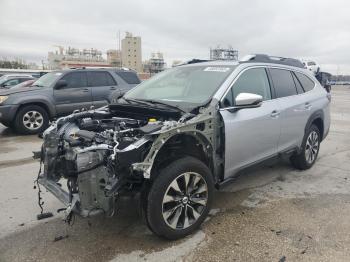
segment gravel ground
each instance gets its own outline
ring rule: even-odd
[[[151,234],[143,223],[137,210],[129,207],[138,205],[138,199],[121,199],[117,216],[112,218],[96,217],[89,219],[76,219],[74,226],[66,226],[62,221],[62,215],[55,212],[62,205],[46,192],[45,197],[45,208],[55,213],[55,217],[37,222],[35,217],[38,212],[36,193],[33,189],[33,182],[38,170],[38,163],[30,159],[31,151],[38,150],[41,144],[40,139],[34,136],[17,136],[4,127],[0,125],[0,261],[171,261],[336,261],[349,261],[350,253],[350,224],[348,220],[350,210],[350,88],[337,86],[332,91],[332,124],[330,133],[326,140],[322,143],[318,161],[312,169],[302,172],[293,169],[286,160],[271,167],[264,167],[248,172],[237,181],[216,194],[213,209],[209,218],[198,232],[182,240],[171,242],[160,239]],[[64,237],[58,241],[54,241],[56,237]]]

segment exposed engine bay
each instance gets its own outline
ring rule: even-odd
[[[73,212],[85,217],[101,213],[110,216],[114,214],[116,200],[121,193],[130,190],[139,191],[145,179],[149,179],[153,163],[158,152],[168,139],[183,132],[194,131],[194,135],[202,133],[201,137],[209,137],[208,141],[214,140],[212,125],[205,125],[212,122],[212,116],[204,114],[199,114],[202,122],[198,125],[198,115],[188,114],[181,114],[175,111],[154,109],[137,111],[140,107],[127,107],[116,105],[95,110],[76,112],[69,116],[60,118],[47,129],[43,135],[44,142],[41,153],[41,160],[44,166],[44,172],[38,176],[38,182],[65,204],[67,216]],[[204,139],[198,138],[198,148],[211,152],[211,144],[205,144]],[[65,190],[63,180],[67,185]]]

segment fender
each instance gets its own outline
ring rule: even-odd
[[[47,97],[42,95],[38,95],[36,94],[32,96],[25,96],[19,97],[15,100],[16,104],[23,106],[23,105],[32,104],[41,104],[45,105],[45,106],[51,119],[53,117],[56,115],[56,109],[54,103]]]
[[[319,109],[312,113],[307,122],[304,130],[304,134],[305,134],[312,124],[314,120],[315,120],[319,118],[322,120],[323,126],[324,124],[324,113],[322,109]],[[323,140],[324,133],[321,134]]]

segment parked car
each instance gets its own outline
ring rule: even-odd
[[[32,85],[37,79],[33,78],[35,79],[28,80],[20,83],[11,87],[12,88],[17,88],[28,87]]]
[[[315,75],[319,73],[320,69],[320,67],[316,62],[308,60],[302,60],[303,63],[306,69],[310,71]]]
[[[0,90],[0,122],[6,126],[14,127],[19,132],[25,134],[33,134],[42,132],[48,127],[49,121],[55,118],[69,114],[78,109],[89,109],[92,105],[96,108],[106,105],[111,98],[112,93],[115,95],[120,94],[132,88],[140,82],[135,71],[120,69],[68,69],[70,70],[55,71],[44,75],[36,81],[29,87],[16,88]]]
[[[327,136],[330,125],[330,96],[309,71],[304,69],[300,61],[286,58],[272,59],[265,55],[257,55],[244,62],[218,61],[196,63],[175,67],[158,74],[134,88],[102,109],[77,112],[57,120],[43,134],[44,142],[40,156],[44,167],[38,177],[38,182],[65,204],[67,221],[75,213],[85,217],[97,214],[113,215],[117,207],[116,200],[125,194],[140,193],[141,211],[150,230],[157,235],[170,239],[184,237],[197,229],[207,216],[213,199],[214,188],[219,188],[232,181],[247,168],[281,156],[288,156],[295,167],[304,170],[312,167],[317,159],[321,141]],[[67,180],[68,191],[64,190],[57,181]]]
[[[30,75],[18,75],[12,74],[14,75],[9,74],[8,75],[4,75],[0,77],[0,90],[3,89],[8,89],[23,82],[30,80],[35,80],[35,78]]]

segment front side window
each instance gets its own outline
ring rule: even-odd
[[[272,79],[275,89],[276,93],[276,97],[279,98],[296,95],[297,93],[296,87],[291,73],[290,71],[282,69],[278,69],[272,68],[274,69],[270,69],[270,71]]]
[[[116,83],[112,77],[108,72],[88,72],[88,80],[89,86],[93,87],[104,86],[112,86],[116,85]]]
[[[226,107],[234,106],[234,102],[236,97],[241,93],[250,93],[260,95],[263,97],[263,101],[270,100],[271,98],[271,93],[270,86],[266,71],[264,68],[253,68],[255,69],[250,69],[241,74],[237,80],[233,85],[223,100],[223,106]]]
[[[315,84],[310,78],[303,74],[296,72],[295,73],[298,79],[303,87],[305,91],[306,92],[312,90],[314,88]]]
[[[19,79],[13,79],[11,80],[7,80],[9,81],[5,82],[5,86],[10,86],[17,85],[19,83]]]
[[[67,82],[67,86],[64,88],[74,88],[87,87],[87,83],[86,74],[85,72],[73,72],[75,73],[70,73],[61,78]]]

